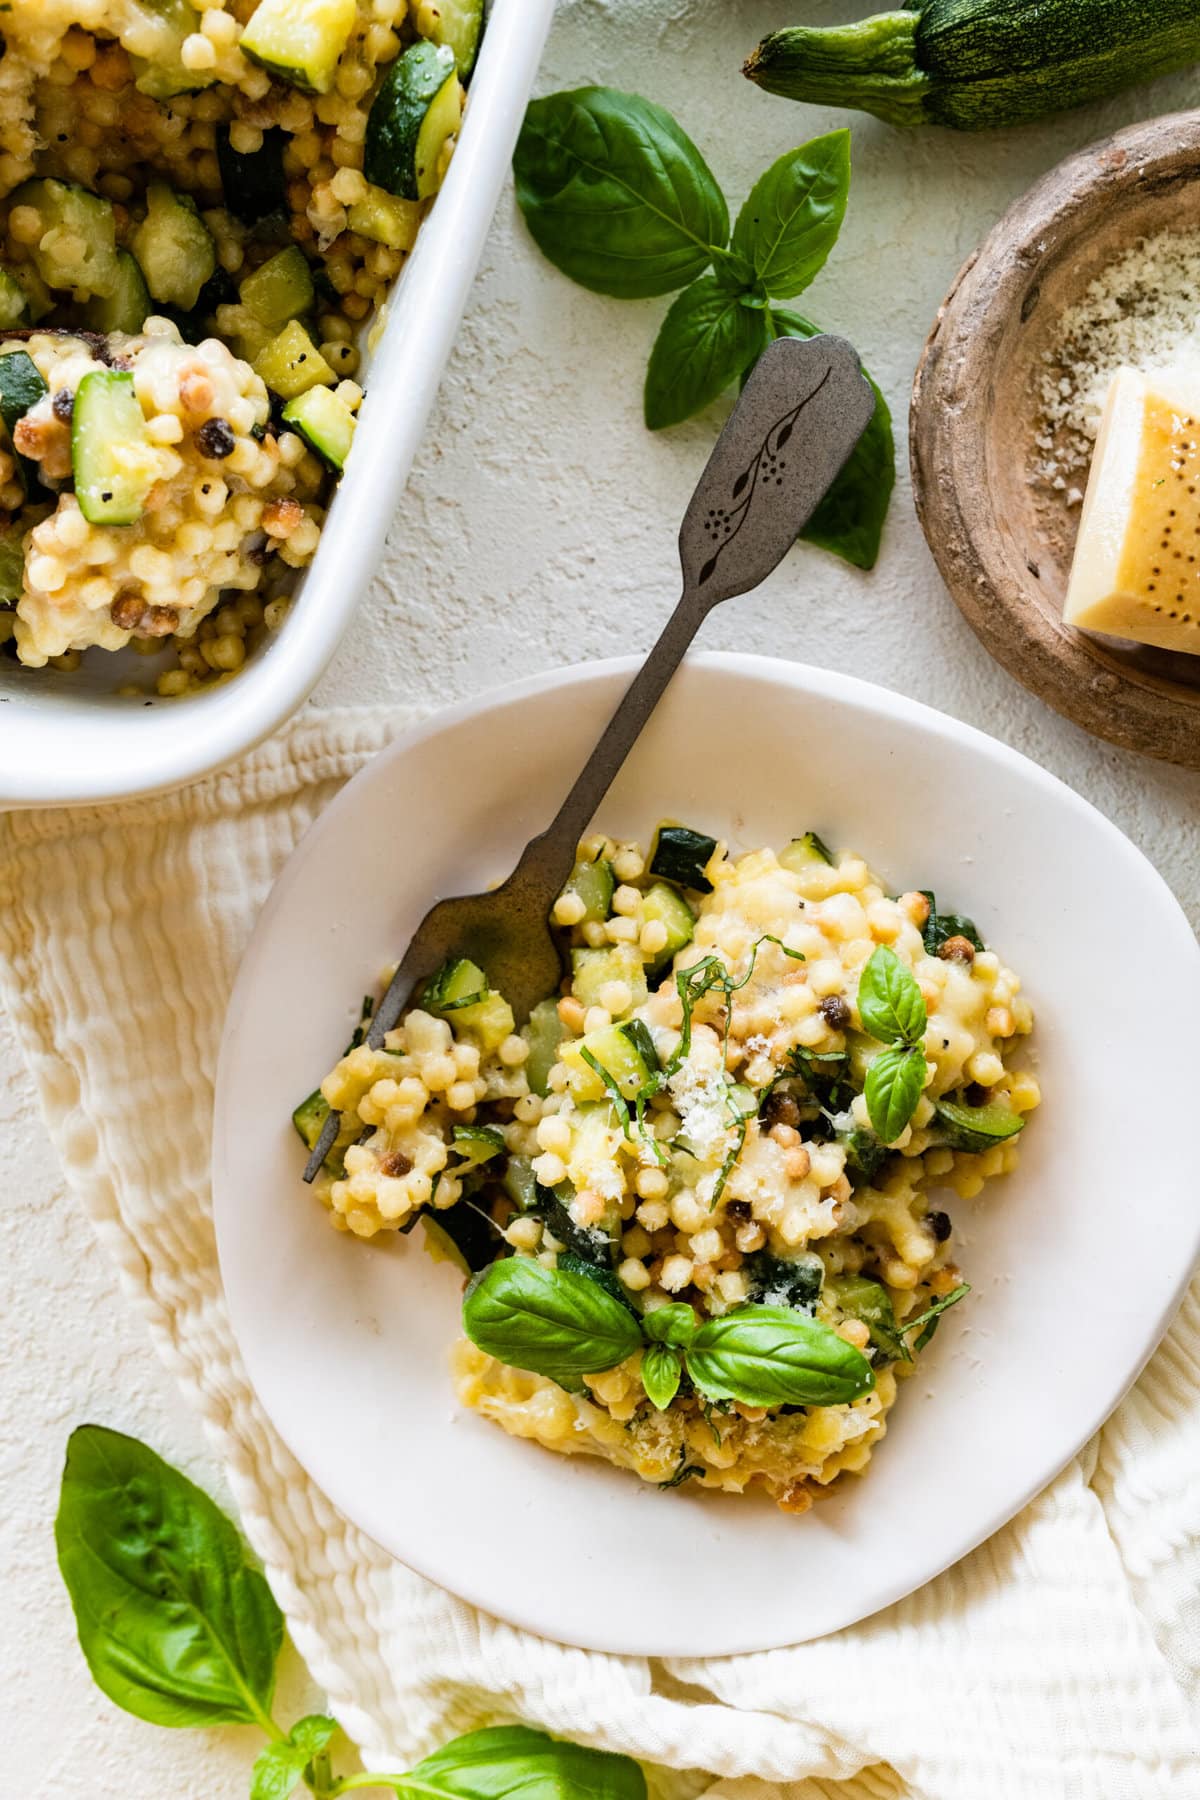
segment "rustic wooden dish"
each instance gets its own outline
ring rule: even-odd
[[[1059,319],[1102,269],[1140,239],[1166,229],[1194,230],[1200,222],[1200,111],[1189,111],[1130,128],[1062,162],[1010,208],[959,273],[939,312],[915,375],[910,420],[910,451],[917,513],[941,573],[961,610],[992,655],[1039,697],[1078,724],[1111,742],[1172,762],[1200,769],[1200,658],[1133,645],[1066,627],[1060,619],[1079,513],[1030,477],[1038,409],[1035,381],[1045,351],[1055,344]]]

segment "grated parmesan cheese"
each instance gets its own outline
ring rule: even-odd
[[[1079,505],[1111,379],[1124,365],[1148,373],[1200,366],[1200,232],[1163,232],[1135,244],[1090,283],[1081,302],[1062,313],[1057,346],[1043,353],[1044,367],[1039,383],[1040,419],[1031,478],[1058,491],[1070,507]]]

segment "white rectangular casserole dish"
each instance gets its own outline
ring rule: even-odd
[[[337,491],[312,564],[302,577],[289,617],[232,681],[181,699],[145,699],[117,695],[121,662],[98,653],[74,674],[0,666],[0,808],[110,801],[166,789],[195,779],[245,751],[275,730],[306,698],[328,663],[373,573],[423,431],[454,339],[504,179],[553,12],[554,0],[492,0],[487,31],[471,83],[468,115],[447,178],[389,301],[386,320],[366,373],[367,393],[348,470]]]

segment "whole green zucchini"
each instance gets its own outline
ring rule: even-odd
[[[1019,124],[1111,94],[1124,87],[1200,60],[1200,3],[1196,0],[927,0],[923,6],[885,12],[848,26],[786,28],[764,39],[746,62],[744,74],[768,91],[801,101],[857,107],[902,126],[934,123],[966,131]]]

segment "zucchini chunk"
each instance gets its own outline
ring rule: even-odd
[[[982,1153],[1018,1134],[1024,1127],[1026,1119],[998,1101],[975,1107],[945,1099],[935,1103],[934,1118],[940,1140],[946,1147],[970,1153]]]
[[[298,1134],[310,1152],[315,1148],[329,1112],[329,1105],[318,1088],[307,1096],[293,1111],[292,1122]]]
[[[287,323],[312,309],[316,297],[311,271],[303,252],[294,244],[278,252],[240,283],[239,294],[241,303],[268,331],[277,332]]]
[[[506,1146],[503,1134],[498,1127],[487,1125],[454,1125],[452,1137],[452,1147],[460,1162],[455,1167],[454,1174],[463,1169],[477,1167],[505,1151]]]
[[[23,416],[45,396],[49,390],[37,367],[25,351],[17,350],[0,357],[0,417],[10,442],[17,424]],[[27,495],[42,487],[39,466],[14,450],[14,455]]]
[[[15,350],[0,357],[0,417],[10,437],[20,419],[48,393],[49,389],[36,365],[25,350]]]
[[[417,10],[416,22],[419,35],[439,45],[447,46],[453,51],[460,80],[466,82],[474,68],[483,27],[483,0],[420,0]]]
[[[0,522],[0,607],[10,608],[20,599],[24,584],[24,538],[30,522],[19,514]]]
[[[133,377],[129,372],[106,369],[88,372],[78,384],[72,416],[71,453],[76,496],[83,517],[94,524],[124,525],[134,523],[140,517],[147,494],[160,474],[160,459],[147,434],[145,418],[135,393]]]
[[[298,320],[291,320],[254,360],[252,367],[268,388],[285,400],[292,400],[316,386],[331,386],[336,382],[337,376]]]
[[[190,195],[178,194],[164,183],[155,181],[147,190],[147,214],[130,235],[131,249],[142,272],[151,297],[157,302],[190,311],[196,304],[201,290],[212,276],[217,263],[214,241]]]
[[[192,70],[185,67],[181,58],[184,39],[201,29],[200,15],[189,0],[130,0],[130,8],[137,26],[138,53],[130,55],[135,88],[154,99],[167,99],[180,94],[199,91],[212,83],[214,76],[207,71]]]
[[[294,427],[323,459],[339,472],[343,469],[350,450],[356,426],[356,417],[333,391],[325,387],[313,387],[289,402],[282,414],[284,422]]]
[[[561,1059],[569,1071],[569,1091],[577,1101],[603,1101],[609,1094],[609,1086],[586,1059],[590,1055],[627,1102],[634,1100],[658,1065],[648,1031],[644,1026],[641,1034],[635,1034],[633,1027],[643,1023],[639,1021],[609,1025],[562,1046]]]
[[[310,92],[325,93],[332,87],[338,59],[347,45],[357,19],[356,0],[261,0],[239,40],[243,55],[286,82]]]
[[[127,250],[119,249],[117,253],[118,273],[116,285],[111,296],[93,296],[84,309],[83,322],[88,329],[105,334],[116,332],[134,334],[139,332],[153,309],[145,279],[135,257]]]
[[[388,70],[372,104],[366,127],[363,171],[368,182],[402,198],[415,201],[430,198],[442,183],[444,145],[460,128],[462,113],[462,92],[452,49],[422,41],[411,46]]]
[[[619,944],[604,948],[574,948],[571,953],[573,972],[573,992],[585,1009],[601,1004],[600,993],[610,982],[622,981],[631,989],[630,1011],[644,1003],[648,997],[645,969],[640,953],[634,945]]]
[[[487,977],[477,964],[466,958],[455,958],[444,964],[426,984],[421,997],[422,1008],[434,1014],[442,1014],[475,1004],[485,997],[488,990]]]
[[[708,880],[705,870],[717,847],[717,839],[682,826],[663,824],[658,829],[649,866],[651,873],[667,882],[703,893],[712,892],[712,883]]]
[[[782,867],[796,873],[816,864],[833,865],[834,859],[832,853],[816,832],[809,831],[790,842],[779,855],[778,860]]]
[[[466,958],[449,960],[427,983],[421,998],[421,1004],[427,1011],[444,1016],[448,1015],[455,1030],[468,1030],[479,1039],[485,1052],[495,1047],[515,1030],[515,1022],[511,1007],[499,992],[488,987],[486,975],[478,965]],[[328,394],[327,390],[315,389],[305,399]],[[284,411],[284,419],[288,418],[289,408]]]
[[[217,128],[216,151],[226,210],[243,223],[253,225],[274,214],[285,210],[286,198],[283,159],[285,135],[280,127],[269,127],[263,132],[261,148],[252,152],[238,152],[231,146],[228,124]]]
[[[117,285],[118,273],[115,221],[112,204],[77,185],[48,178],[35,178],[20,184],[11,197],[11,206],[31,207],[40,215],[43,231],[32,251],[34,266],[48,288],[72,291],[78,298],[111,294]]]
[[[349,207],[347,221],[349,230],[388,247],[404,251],[411,250],[415,244],[421,216],[421,206],[415,201],[403,199],[378,187],[370,186],[366,196]]]
[[[650,964],[651,975],[656,974],[668,967],[678,952],[693,940],[695,928],[695,913],[678,890],[660,881],[653,884],[646,892],[643,899],[643,910],[646,921],[660,921],[667,929],[667,943]]]
[[[559,1015],[556,1000],[547,999],[538,1003],[533,1009],[522,1033],[530,1050],[524,1066],[525,1075],[531,1091],[543,1097],[548,1093],[548,1078],[551,1069],[559,1059],[559,1046],[568,1032]]]
[[[615,874],[611,863],[601,858],[590,862],[576,862],[560,896],[573,896],[582,902],[585,908],[580,923],[593,922],[601,923],[608,919],[615,886]]]
[[[0,269],[0,330],[19,326],[26,321],[29,313],[29,303],[26,293],[14,276],[4,269]]]

